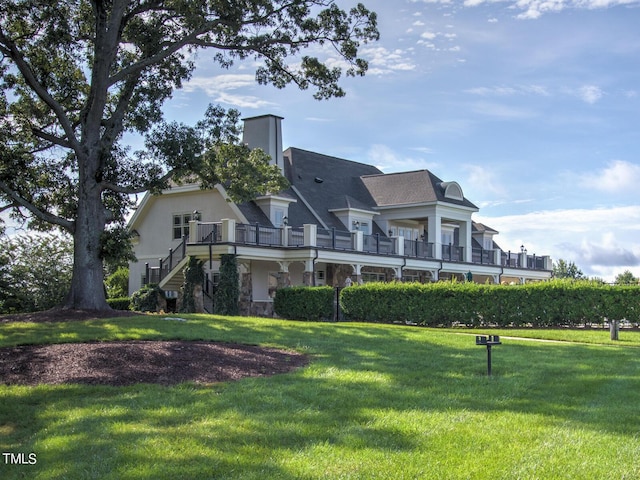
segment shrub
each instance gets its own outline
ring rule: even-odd
[[[166,300],[164,292],[157,284],[150,284],[144,286],[133,294],[131,298],[131,306],[134,311],[153,312],[163,309],[162,305]]]
[[[183,272],[184,276],[184,282],[181,288],[182,294],[182,300],[180,310],[183,313],[194,313],[198,311],[197,301],[195,297],[195,289],[196,285],[202,285],[204,276],[204,269],[203,271],[204,262],[191,255],[189,261]]]
[[[340,301],[346,319],[358,321],[415,323],[428,326],[450,325],[457,323],[469,326],[523,326],[544,327],[601,324],[606,320],[626,320],[636,323],[640,317],[640,288],[636,286],[609,286],[590,281],[556,280],[515,286],[487,285],[443,282],[428,284],[371,283],[342,290]]]
[[[283,288],[276,291],[274,302],[274,312],[282,318],[312,321],[330,320],[333,318],[334,304],[334,291],[333,287],[327,286],[321,287],[295,287]]]
[[[108,298],[112,299],[119,298],[123,298],[128,295],[129,268],[124,267],[119,267],[117,270],[106,278],[105,282]]]
[[[226,254],[221,255],[220,274],[220,281],[217,289],[214,295],[214,313],[221,315],[239,315],[239,278],[237,264],[236,255]]]
[[[107,302],[110,307],[116,310],[131,310],[131,297],[121,297],[119,298],[113,298],[107,299]]]

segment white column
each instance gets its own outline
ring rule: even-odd
[[[404,236],[397,236],[392,238],[396,243],[396,251],[395,253],[400,256],[404,256],[405,252],[405,245]]]
[[[303,227],[304,242],[304,246],[313,247],[317,246],[317,224],[304,224]]]
[[[282,246],[286,247],[289,246],[289,240],[291,228],[290,226],[284,226],[281,231],[282,236],[281,241]]]
[[[188,242],[192,244],[197,243],[198,239],[197,238],[197,227],[199,222],[195,220],[191,220],[190,222],[189,220],[189,237]]]
[[[354,240],[354,247],[355,251],[363,251],[364,249],[364,235],[363,231],[357,230],[353,232]]]
[[[472,254],[472,237],[471,233],[472,231],[471,220],[465,222],[461,222],[459,226],[459,246],[463,247],[464,251],[464,256],[463,260],[468,263],[471,263],[473,259]]]
[[[441,225],[442,217],[439,215],[435,215],[428,218],[428,241],[434,245],[434,258],[438,259],[442,259],[442,234]]]
[[[236,239],[236,219],[222,219],[222,243],[235,243]]]

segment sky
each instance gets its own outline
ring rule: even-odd
[[[164,108],[167,118],[188,122],[201,117],[208,102],[236,108],[246,117],[268,113],[283,116],[283,144],[374,165],[388,172],[428,169],[445,181],[458,181],[468,199],[480,208],[473,218],[499,231],[496,241],[505,250],[519,251],[522,244],[531,253],[574,262],[586,275],[611,281],[626,269],[640,277],[640,82],[640,0],[522,0],[518,1],[448,0],[362,0],[365,5],[378,14],[380,41],[361,46],[361,55],[370,62],[367,76],[342,81],[347,97],[325,101],[314,100],[311,92],[256,85],[252,60],[223,71],[201,55],[195,75]],[[340,64],[333,52],[315,50],[328,64]],[[342,9],[355,5],[354,0],[337,0]]]
[[[344,79],[345,98],[315,101],[311,91],[258,85],[254,78],[256,63],[250,59],[223,70],[212,61],[213,54],[200,53],[193,78],[164,106],[165,118],[191,124],[202,118],[209,102],[240,110],[244,117],[267,114],[282,115],[284,147],[296,147],[374,165],[386,173],[427,168],[444,181],[458,181],[468,199],[480,208],[473,218],[499,231],[496,241],[505,250],[519,251],[523,244],[529,253],[574,262],[587,276],[610,280],[627,269],[640,276],[640,76],[640,0],[360,0],[378,15],[380,41],[361,46],[361,55],[370,62],[366,77]],[[334,51],[317,47],[306,53],[319,55],[328,65],[341,64]],[[357,0],[336,0],[341,9],[352,8]]]

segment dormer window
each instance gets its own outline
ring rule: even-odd
[[[280,228],[285,226],[284,218],[288,218],[289,204],[297,202],[294,198],[284,195],[267,195],[265,196],[259,197],[254,201],[272,223],[274,227]]]
[[[460,185],[456,182],[443,182],[441,185],[444,190],[444,196],[451,199],[456,200],[463,201],[464,199],[463,193]]]

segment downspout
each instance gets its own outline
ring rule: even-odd
[[[312,282],[312,286],[317,286],[316,283],[316,262],[319,256],[319,252],[317,248],[315,250],[315,254],[314,258],[312,262],[312,276],[313,274]]]
[[[440,273],[443,269],[443,263],[444,262],[440,261],[440,267],[437,271],[437,281],[440,281]]]

